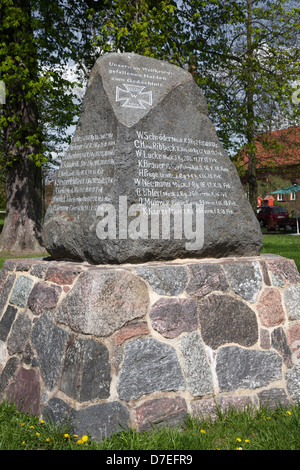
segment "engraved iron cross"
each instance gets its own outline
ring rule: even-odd
[[[122,85],[127,89],[125,90],[117,86],[116,89],[116,102],[125,100],[121,107],[133,108],[138,109],[146,109],[145,104],[152,106],[152,91],[144,92],[145,86],[140,86],[124,84]]]

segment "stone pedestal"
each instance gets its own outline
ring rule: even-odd
[[[77,435],[90,433],[96,440],[108,436],[124,427],[135,427],[140,431],[151,429],[151,424],[173,425],[185,419],[189,415],[215,415],[217,402],[222,409],[232,405],[236,407],[295,402],[300,399],[300,276],[293,261],[278,256],[266,255],[257,257],[196,260],[180,260],[133,265],[111,266],[92,266],[88,264],[31,259],[6,261],[0,274],[0,398],[13,401],[21,410],[60,423],[69,417]]]

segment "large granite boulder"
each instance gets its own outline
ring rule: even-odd
[[[100,57],[93,68],[83,103],[81,116],[71,144],[62,161],[56,178],[52,202],[46,214],[43,233],[44,245],[54,258],[87,261],[93,264],[111,264],[144,262],[152,260],[170,260],[178,258],[197,258],[258,255],[262,244],[261,232],[254,213],[246,199],[236,170],[220,143],[208,114],[204,96],[188,72],[171,64],[131,53],[112,53]]]

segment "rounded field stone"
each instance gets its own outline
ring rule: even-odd
[[[170,398],[164,397],[147,401],[135,409],[135,418],[139,432],[151,431],[155,427],[178,425],[179,423],[184,421],[188,416],[186,401],[180,397]]]
[[[214,291],[226,291],[229,289],[229,285],[223,270],[221,266],[213,263],[196,263],[198,264],[189,265],[190,277],[186,290],[189,295],[197,297],[202,297]]]
[[[204,299],[198,301],[199,319],[202,337],[205,343],[213,349],[217,349],[218,347],[232,342],[244,346],[253,346],[258,340],[258,325],[255,312],[247,305],[241,301],[227,295],[217,294],[212,294]]]
[[[260,321],[263,326],[268,327],[276,326],[284,322],[285,318],[285,315],[282,304],[281,296],[277,289],[273,288],[266,288],[262,293],[260,297],[257,305],[257,309],[259,316]]]
[[[36,315],[40,315],[43,311],[55,308],[59,298],[61,291],[61,287],[57,286],[52,286],[44,282],[39,282],[34,285],[29,296],[28,301],[28,305],[31,311]]]
[[[274,256],[273,259],[266,260],[268,268],[272,274],[272,279],[275,275],[275,281],[277,284],[281,281],[280,285],[289,284],[300,282],[300,274],[298,270],[294,260],[286,258],[282,258],[281,256]]]
[[[74,331],[97,336],[107,336],[117,331],[127,323],[132,320],[144,317],[147,312],[149,301],[148,291],[145,282],[137,276],[128,271],[122,271],[114,270],[110,271],[102,270],[97,271],[89,271],[82,274],[60,305],[57,312],[57,320],[67,325]]]
[[[22,412],[34,415],[39,415],[40,411],[40,401],[41,387],[39,375],[37,370],[21,368],[17,374],[13,382],[10,386],[8,390],[6,398],[13,403],[14,403],[17,409]]]
[[[152,327],[163,336],[167,338],[174,338],[184,331],[187,332],[197,329],[198,325],[197,307],[195,299],[178,298],[174,299],[175,298],[170,299],[162,298],[157,301],[152,307],[149,315]]]

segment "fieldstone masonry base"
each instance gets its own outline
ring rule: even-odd
[[[258,257],[203,260],[179,260],[171,262],[115,266],[92,266],[88,264],[36,259],[7,260],[0,272],[0,398],[15,402],[20,410],[62,423],[69,418],[77,435],[90,433],[93,438],[100,439],[127,427],[135,427],[140,431],[150,430],[152,425],[173,425],[185,419],[188,415],[216,415],[216,403],[223,409],[229,406],[240,407],[294,403],[300,399],[300,276],[293,261],[278,256],[264,255]]]

